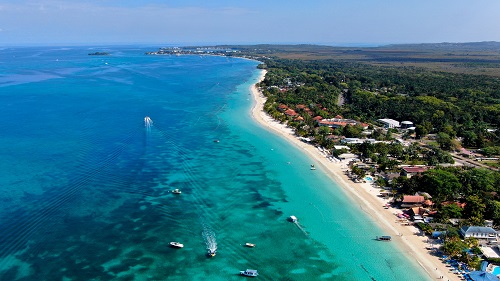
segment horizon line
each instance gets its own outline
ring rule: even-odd
[[[500,41],[479,41],[457,42],[449,42],[445,41],[439,42],[409,42],[401,43],[381,42],[377,43],[365,42],[346,42],[342,43],[336,42],[236,42],[232,43],[228,42],[177,42],[173,43],[161,42],[101,42],[103,43],[95,42],[91,43],[87,42],[45,43],[19,43],[1,44],[0,48],[11,47],[62,47],[79,46],[84,47],[119,46],[157,46],[161,45],[174,46],[218,46],[222,45],[241,46],[273,45],[277,46],[282,45],[311,45],[337,47],[378,47],[394,45],[414,45],[437,44],[460,44],[483,43],[500,43]]]

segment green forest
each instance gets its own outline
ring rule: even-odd
[[[293,108],[299,104],[307,104],[314,114],[328,119],[338,115],[369,123],[381,118],[412,121],[416,126],[417,138],[431,133],[440,134],[444,139],[449,138],[449,143],[444,145],[444,149],[451,149],[451,139],[461,138],[461,146],[471,148],[497,147],[500,141],[500,131],[492,131],[500,126],[500,79],[495,77],[439,72],[413,67],[383,67],[364,64],[329,60],[310,61],[282,59],[264,59],[261,67],[268,70],[265,80],[260,84],[269,100],[265,110],[278,119],[284,119],[278,113],[278,104],[285,104]],[[307,116],[303,116],[310,129],[315,125],[308,121]],[[338,103],[340,94],[345,101],[342,106]],[[315,134],[312,130],[308,134]]]

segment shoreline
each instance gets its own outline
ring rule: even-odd
[[[262,69],[257,82],[250,87],[254,102],[251,111],[252,118],[265,129],[283,138],[289,143],[302,151],[315,162],[328,177],[332,179],[352,200],[364,208],[368,208],[368,213],[377,223],[379,227],[387,233],[393,236],[393,242],[397,244],[396,246],[408,254],[408,257],[418,263],[431,279],[439,279],[443,276],[442,280],[461,280],[456,274],[452,273],[446,265],[436,256],[431,255],[426,248],[428,246],[426,236],[420,236],[417,228],[413,226],[404,226],[397,222],[397,219],[394,213],[400,210],[392,208],[384,209],[383,205],[388,201],[377,196],[380,193],[378,188],[372,187],[370,183],[354,183],[343,173],[347,168],[345,162],[330,162],[315,146],[300,141],[295,135],[293,130],[278,122],[264,112],[263,107],[265,103],[266,99],[257,87],[257,83],[260,83],[264,78],[268,71]]]

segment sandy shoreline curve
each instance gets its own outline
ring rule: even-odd
[[[303,152],[313,160],[316,166],[322,170],[349,195],[358,204],[363,208],[368,210],[368,214],[376,221],[379,227],[389,235],[393,236],[393,240],[402,251],[407,253],[408,257],[416,261],[427,273],[430,279],[451,280],[461,280],[456,274],[452,273],[448,267],[437,257],[430,254],[426,248],[430,245],[427,242],[427,237],[419,235],[419,230],[413,226],[404,226],[399,223],[394,213],[399,212],[399,210],[391,208],[387,209],[382,208],[386,202],[383,198],[378,197],[379,189],[371,186],[370,183],[354,183],[343,173],[346,168],[346,163],[330,162],[315,146],[300,141],[295,135],[293,130],[275,120],[265,113],[263,109],[266,99],[257,86],[265,77],[267,71],[262,69],[257,84],[253,84],[250,89],[254,100],[254,104],[251,110],[252,117],[256,122],[269,131],[283,138],[292,145]]]

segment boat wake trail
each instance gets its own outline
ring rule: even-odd
[[[151,132],[151,127],[153,123],[153,122],[150,117],[146,116],[144,119],[145,126],[148,134]]]
[[[217,245],[216,238],[215,234],[209,226],[204,225],[202,235],[205,241],[206,246],[208,251],[212,252],[216,253],[215,252],[217,249]]]
[[[300,222],[294,222],[294,223],[304,234],[305,235],[308,237],[309,236],[305,229],[298,223]]]

